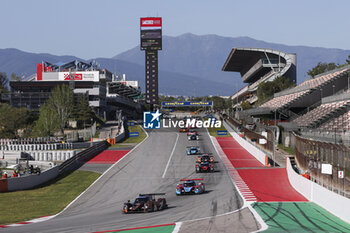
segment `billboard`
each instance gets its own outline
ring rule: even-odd
[[[58,79],[62,81],[91,81],[98,82],[99,80],[99,71],[83,71],[79,72],[59,72]]]
[[[160,17],[148,17],[144,18],[140,18],[140,37],[141,38],[140,45],[141,50],[162,50],[162,18]]]
[[[117,81],[127,86],[129,86],[133,87],[137,89],[139,88],[138,83],[138,81]]]
[[[179,107],[186,106],[190,107],[197,106],[212,106],[213,104],[213,102],[211,101],[173,101],[175,102],[165,101],[167,102],[162,102],[162,106],[167,107]]]

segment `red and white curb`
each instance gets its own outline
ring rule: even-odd
[[[243,206],[238,210],[232,212],[232,213],[240,210],[246,207],[250,210],[254,217],[259,223],[261,227],[259,230],[255,231],[256,232],[260,232],[265,230],[269,227],[268,226],[262,218],[251,205],[253,203],[257,201],[257,198],[246,184],[232,164],[223,151],[216,138],[212,136],[209,135],[209,136],[216,151],[231,176],[230,175],[233,185],[236,187],[237,191],[242,198],[243,200]]]
[[[249,203],[256,202],[257,200],[256,196],[254,194],[247,185],[241,177],[238,172],[232,164],[230,160],[229,160],[219,144],[216,138],[211,136],[210,137],[212,142],[217,152],[217,153],[227,169],[233,179],[235,184],[242,195],[243,199]]]
[[[45,216],[38,218],[27,221],[25,221],[13,224],[5,225],[0,225],[0,228],[6,228],[11,227],[20,226],[33,223],[41,222],[46,221],[56,216],[57,215],[51,215],[49,216]]]

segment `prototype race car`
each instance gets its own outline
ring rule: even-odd
[[[203,172],[214,172],[215,168],[214,163],[217,161],[214,161],[214,156],[213,156],[210,154],[202,154],[202,155],[197,157],[197,160],[195,165],[195,169],[196,173]]]
[[[195,140],[199,140],[199,136],[195,134],[191,134],[193,135],[188,135],[188,140],[190,141]]]
[[[201,180],[203,180],[203,178],[198,178],[200,179],[182,179],[179,181],[184,181],[184,183],[180,184],[177,185],[176,190],[176,195],[191,194],[200,194],[205,192],[205,187],[204,183],[200,182],[198,184],[194,181]]]
[[[214,163],[206,162],[196,162],[195,169],[196,173],[205,172],[214,172]]]
[[[206,153],[204,153],[199,156],[197,156],[197,162],[207,162],[214,163],[214,156],[210,155],[212,154]]]
[[[189,128],[185,127],[180,127],[179,130],[179,132],[188,132],[189,130]]]
[[[167,203],[165,198],[160,198],[156,199],[155,196],[158,195],[165,195],[165,193],[152,193],[148,194],[139,194],[139,198],[138,196],[132,204],[129,199],[123,206],[123,213],[128,214],[128,213],[141,212],[151,212],[155,211],[162,210],[168,207]]]
[[[186,154],[189,155],[199,155],[200,153],[200,148],[197,146],[190,146],[186,147]]]
[[[187,132],[187,136],[193,135],[197,135],[198,136],[199,135],[197,131],[191,130],[190,130]]]

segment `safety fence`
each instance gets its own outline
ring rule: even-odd
[[[82,165],[87,159],[96,155],[106,149],[109,145],[106,141],[101,141],[85,150],[75,155],[64,162],[60,165],[59,166],[59,173],[61,174],[67,171],[76,169]]]
[[[60,142],[63,139],[59,137],[38,137],[36,138],[24,138],[14,139],[0,138],[0,145],[18,145],[35,144],[47,144]]]
[[[230,117],[226,119],[226,122],[233,126],[238,133],[239,133],[241,137],[244,137],[249,140],[257,143],[255,144],[264,150],[267,151],[271,153],[273,150],[273,132],[271,131],[267,131],[267,138],[253,131],[248,129],[241,124],[232,118]],[[266,141],[266,143],[264,144],[260,144],[259,141],[261,139],[265,139]]]
[[[302,136],[295,135],[295,154],[299,167],[311,175],[309,179],[328,189],[341,195],[350,198],[350,148],[342,144],[337,144],[312,140],[301,137]],[[322,172],[322,165],[325,169],[325,164],[331,165],[330,174],[325,174],[325,171]]]

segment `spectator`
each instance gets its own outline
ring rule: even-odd
[[[29,174],[33,174],[34,170],[34,169],[33,165],[30,165],[29,170]]]
[[[18,175],[16,171],[17,170],[14,170],[12,176],[13,177],[18,177]]]
[[[2,177],[2,179],[7,179],[8,178],[7,173],[8,172],[5,172]]]

